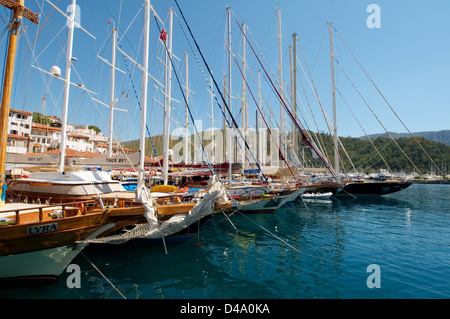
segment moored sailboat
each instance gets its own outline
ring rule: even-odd
[[[0,214],[1,218],[0,229],[0,279],[5,280],[55,278],[61,273],[78,253],[86,246],[75,241],[90,238],[94,238],[115,224],[107,223],[109,216],[108,210],[102,209],[89,209],[88,202],[82,201],[68,205],[45,205],[21,202],[12,203],[6,196],[6,183],[5,179],[6,161],[6,144],[8,129],[8,118],[14,69],[14,62],[19,28],[24,17],[38,25],[38,19],[36,15],[24,6],[24,0],[13,1],[5,0],[1,4],[8,8],[13,10],[13,19],[11,25],[10,35],[2,95],[2,115],[0,123],[1,129],[1,161],[0,165],[1,187]]]
[[[354,196],[358,197],[363,196],[378,196],[391,194],[405,189],[410,186],[413,182],[405,181],[371,181],[365,180],[363,181],[351,181],[344,184],[342,188],[335,196]]]
[[[54,279],[60,275],[68,265],[86,245],[75,243],[80,240],[95,238],[115,225],[107,221],[110,217],[108,210],[94,209],[87,208],[88,200],[74,203],[59,205],[47,205],[16,203],[9,203],[0,210],[0,215],[3,222],[0,228],[0,280]]]
[[[336,192],[335,197],[340,195],[357,197],[362,196],[374,196],[385,195],[397,192],[407,188],[412,184],[412,182],[391,180],[387,181],[382,180],[380,181],[371,181],[367,180],[361,181],[347,181],[343,180],[343,186],[340,190]],[[336,95],[334,68],[334,56],[332,30],[332,24],[328,23],[329,28],[330,48],[331,75],[332,81],[332,97],[333,111],[334,133],[333,131],[334,139],[335,174],[339,175],[339,159],[337,127],[335,93]]]

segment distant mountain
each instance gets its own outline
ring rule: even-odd
[[[422,137],[435,142],[440,142],[450,146],[450,130],[443,130],[439,131],[434,131],[416,132],[412,132],[412,136],[413,135],[417,137]],[[411,137],[409,133],[400,133],[390,132],[391,136],[395,138],[409,138]],[[381,133],[383,134],[374,134],[368,136],[372,139],[379,137],[388,137],[390,136],[386,133]],[[365,137],[360,137],[363,139],[367,139],[366,135]]]

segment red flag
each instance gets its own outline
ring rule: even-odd
[[[162,29],[159,39],[164,40],[162,41],[166,41],[167,39],[167,34],[164,29]]]

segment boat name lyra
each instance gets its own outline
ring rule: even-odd
[[[45,225],[28,227],[26,230],[28,234],[34,234],[45,233],[54,231],[58,230],[58,223],[53,223],[51,224],[47,224]]]

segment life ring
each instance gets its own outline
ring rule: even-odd
[[[183,187],[185,188],[180,188],[177,190],[175,191],[178,193],[183,193],[188,191],[189,189],[189,187]]]
[[[80,203],[75,205],[78,209],[78,211],[77,215],[82,215],[84,212],[84,205],[83,203]]]
[[[153,169],[151,169],[149,173],[150,173],[151,176],[155,176],[156,175],[156,171]]]
[[[181,202],[181,199],[178,197],[174,197],[173,200],[175,202]]]

